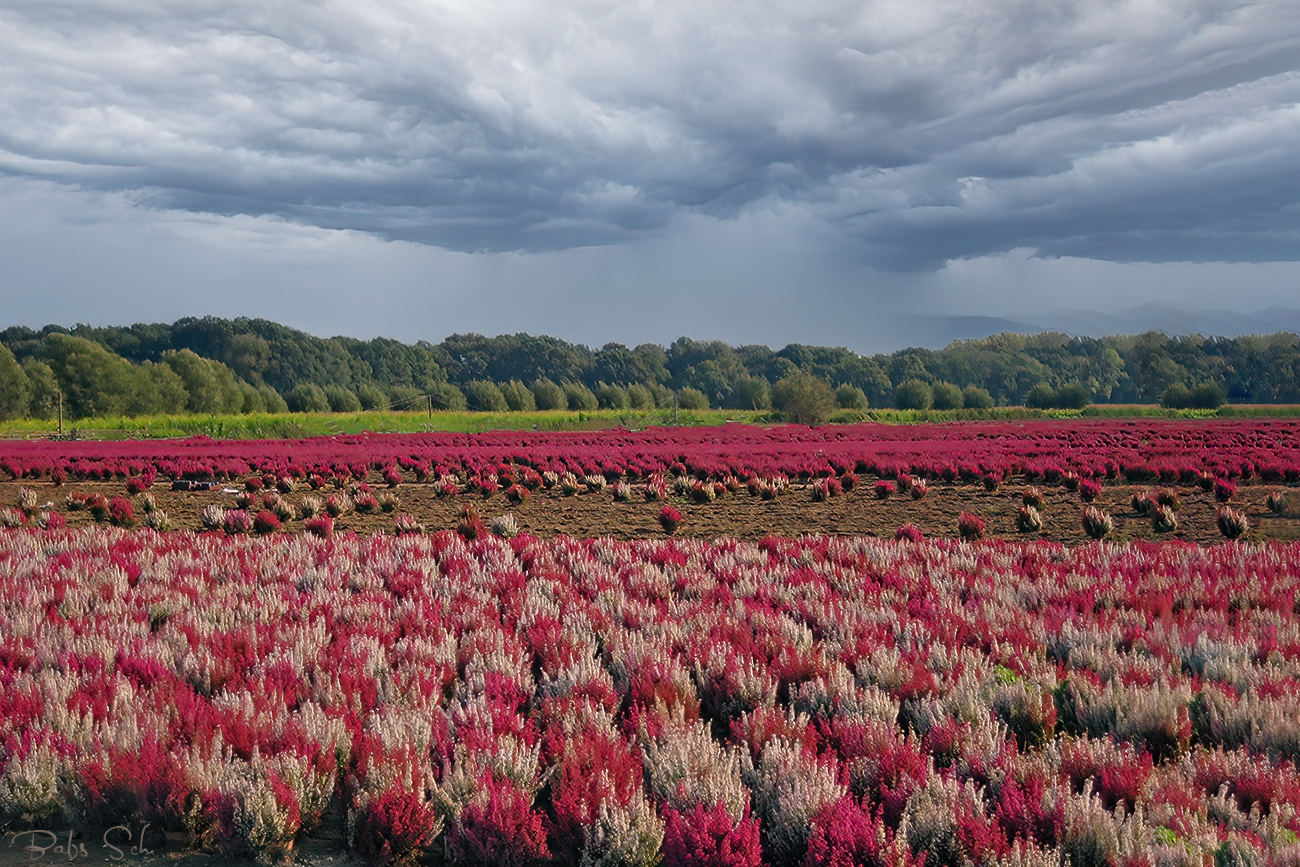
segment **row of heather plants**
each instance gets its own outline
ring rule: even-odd
[[[300,479],[348,474],[361,479],[372,473],[396,472],[416,482],[454,472],[477,477],[509,466],[572,475],[645,478],[681,469],[702,479],[755,476],[808,480],[852,473],[892,478],[905,474],[929,480],[977,482],[988,476],[1050,482],[1066,476],[1133,483],[1192,484],[1205,472],[1215,478],[1280,484],[1300,482],[1300,423],[1293,419],[1179,420],[1050,420],[910,425],[867,424],[814,428],[792,425],[764,428],[748,425],[583,432],[495,431],[484,433],[372,434],[292,440],[216,441],[204,438],[109,442],[12,442],[0,448],[0,473],[20,479],[81,480],[125,479],[150,474],[168,479],[233,480],[255,473]]]
[[[283,863],[303,837],[335,830],[359,859],[372,864],[561,865],[1175,865],[1300,863],[1300,545],[1060,544],[816,537],[702,541],[438,534],[249,537],[63,528],[0,530],[0,813],[10,832],[142,823],[224,858]]]

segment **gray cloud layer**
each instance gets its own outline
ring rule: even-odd
[[[801,0],[797,3],[724,0],[447,0],[8,0],[0,10],[0,171],[131,195],[142,206],[225,214],[277,215],[296,222],[466,250],[549,250],[614,243],[660,231],[691,214],[728,219],[751,211],[787,214],[795,225],[827,225],[863,265],[911,270],[1024,247],[1046,254],[1127,261],[1300,260],[1300,5],[1292,0]]]

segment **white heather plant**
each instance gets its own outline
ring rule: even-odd
[[[644,797],[637,797],[627,806],[611,810],[602,803],[597,821],[584,829],[584,840],[579,867],[656,867],[661,859],[660,851],[664,837],[664,822]]]
[[[220,505],[212,504],[203,509],[200,515],[200,522],[203,528],[209,530],[217,530],[222,528],[225,518],[225,510]]]
[[[837,781],[834,759],[813,756],[783,738],[775,738],[764,747],[758,765],[753,764],[747,751],[742,754],[740,767],[742,778],[751,789],[754,812],[762,821],[761,828],[766,850],[781,864],[798,864],[803,858],[807,848],[809,828],[820,811],[848,793]]]
[[[298,513],[301,518],[306,519],[312,518],[319,515],[323,512],[325,507],[324,502],[321,498],[314,495],[308,495],[303,497],[298,506]]]
[[[497,536],[504,538],[513,538],[518,534],[519,530],[517,520],[513,513],[506,513],[493,518],[491,525],[491,530]]]
[[[723,804],[734,821],[740,821],[749,805],[748,791],[741,778],[739,753],[733,748],[723,748],[712,739],[707,720],[685,722],[680,715],[666,726],[659,738],[643,740],[648,787],[657,804],[671,806],[681,812],[690,812],[697,805]]]

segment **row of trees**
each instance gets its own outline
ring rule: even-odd
[[[1300,402],[1300,337],[1293,333],[1241,338],[1170,337],[1154,333],[1128,337],[1076,338],[1057,333],[1031,335],[1001,334],[981,340],[957,341],[940,350],[908,349],[886,355],[860,356],[847,349],[792,344],[778,350],[680,338],[668,346],[607,344],[597,350],[548,337],[452,335],[439,344],[315,337],[266,320],[208,318],[126,327],[12,327],[0,332],[0,344],[8,348],[0,362],[0,415],[49,415],[61,390],[71,416],[185,411],[226,412],[289,409],[337,410],[416,407],[502,409],[603,406],[634,409],[678,405],[752,409],[779,408],[790,387],[776,388],[796,374],[808,374],[829,386],[836,407],[948,408],[1017,405],[1073,407],[1099,402],[1200,406],[1216,396],[1235,402]]]

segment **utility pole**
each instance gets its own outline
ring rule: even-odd
[[[60,439],[62,439],[63,433],[63,396],[60,388],[58,391],[58,435]]]

